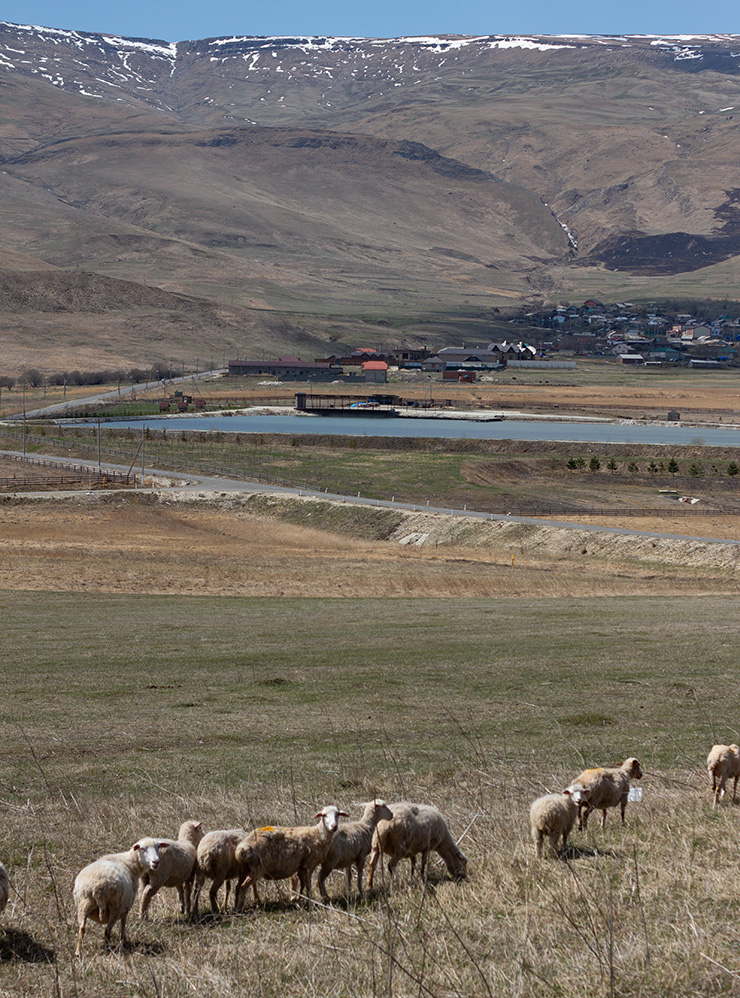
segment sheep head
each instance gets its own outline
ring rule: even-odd
[[[329,833],[332,835],[338,826],[338,817],[342,816],[349,817],[348,812],[339,809],[334,806],[327,806],[320,810],[315,816]]]

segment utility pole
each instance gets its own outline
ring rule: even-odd
[[[144,486],[144,478],[145,458],[144,454],[145,448],[145,427],[142,423],[141,451],[141,456],[142,462],[141,466],[142,470],[142,489]]]
[[[26,414],[25,391],[25,382],[24,380],[22,386],[23,422],[23,426],[22,449],[24,459],[26,455]]]
[[[97,446],[98,454],[98,473],[100,477],[102,471],[101,466],[101,421],[99,416],[97,419],[97,440],[98,448]]]

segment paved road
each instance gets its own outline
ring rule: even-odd
[[[30,419],[63,414],[71,409],[78,409],[80,406],[118,398],[122,400],[137,393],[164,386],[166,382],[158,381],[152,381],[119,390],[115,389],[98,394],[75,399],[36,409],[26,411],[25,418]],[[166,384],[173,385],[192,383],[193,378],[199,379],[219,374],[225,373],[225,369],[217,369],[173,379],[167,379]],[[7,421],[15,421],[24,419],[24,412],[19,412],[2,418]]]
[[[562,528],[597,533],[671,539],[710,544],[740,545],[740,540],[629,529],[493,513],[471,510],[374,499],[357,495],[343,495],[320,490],[302,489],[263,483],[258,481],[238,480],[190,473],[185,474],[144,466],[145,477],[158,478],[184,483],[176,486],[178,491],[194,494],[205,492],[234,493],[263,493],[313,497],[371,507],[413,511],[424,511],[488,521],[502,521]],[[97,461],[42,455],[34,452],[34,457],[51,460],[63,464],[88,466],[97,470]],[[17,495],[41,497],[68,496],[69,492],[47,492],[36,493],[22,492]],[[128,472],[128,466],[102,462],[101,469]],[[155,486],[151,488],[136,490],[165,494],[171,486]],[[0,451],[0,455],[21,456],[19,451]]]

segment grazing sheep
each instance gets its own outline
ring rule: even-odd
[[[362,819],[339,826],[331,841],[328,852],[321,866],[319,876],[319,887],[324,904],[328,901],[325,883],[328,876],[334,869],[346,869],[347,885],[347,898],[350,899],[352,888],[352,869],[354,864],[357,870],[358,894],[362,898],[362,884],[364,864],[371,850],[372,840],[377,823],[381,820],[392,820],[393,814],[384,800],[377,799],[364,803]]]
[[[391,876],[399,861],[404,858],[411,859],[412,877],[415,869],[415,855],[421,854],[421,876],[424,877],[428,853],[434,849],[444,861],[450,874],[456,879],[462,879],[466,876],[467,858],[455,844],[445,820],[437,808],[430,805],[399,802],[389,805],[394,817],[390,820],[380,820],[373,835],[372,852],[369,865],[369,888],[373,885],[375,869],[381,853],[389,855],[388,871]]]
[[[549,838],[551,852],[556,857],[566,851],[568,834],[572,831],[579,810],[579,806],[584,798],[581,791],[567,789],[560,793],[544,795],[534,801],[530,808],[530,826],[531,836],[535,844],[535,851],[538,858],[542,858],[543,843],[545,838]],[[562,837],[561,853],[558,850],[558,840]]]
[[[190,915],[191,899],[191,890],[195,875],[198,845],[204,836],[201,821],[188,820],[181,825],[177,840],[166,840],[169,848],[161,855],[158,869],[145,872],[141,879],[145,887],[142,897],[140,912],[141,918],[146,919],[148,908],[154,895],[163,887],[176,887],[179,895],[181,914]]]
[[[338,826],[338,817],[349,815],[335,806],[327,806],[315,815],[319,822],[312,826],[282,827],[269,826],[255,830],[238,845],[236,855],[239,867],[239,885],[237,889],[236,907],[239,911],[246,889],[251,886],[256,902],[260,901],[257,889],[258,879],[278,880],[297,877],[301,892],[307,899],[311,898],[311,881],[314,870],[325,860],[330,844]]]
[[[209,894],[212,912],[219,913],[217,894],[222,884],[226,882],[224,910],[228,907],[228,902],[232,879],[237,876],[238,866],[235,853],[237,845],[247,836],[247,831],[238,829],[218,830],[207,833],[198,844],[194,894],[192,905],[192,915],[197,916],[200,894],[206,878],[210,878],[212,882]]]
[[[170,844],[165,840],[145,839],[136,842],[128,852],[106,855],[82,869],[75,879],[73,894],[77,910],[78,936],[75,954],[79,957],[87,920],[91,919],[105,925],[104,935],[106,943],[110,945],[112,927],[120,920],[121,944],[125,945],[125,924],[128,913],[133,905],[140,877],[149,870],[156,871],[160,863],[160,850],[165,851]]]
[[[10,886],[8,874],[4,864],[0,861],[0,914],[4,910],[7,904],[9,897]]]
[[[571,791],[582,791],[583,797],[579,807],[579,829],[586,829],[589,815],[594,810],[600,810],[602,814],[602,830],[605,826],[607,808],[620,806],[622,823],[624,823],[631,778],[640,779],[643,775],[637,758],[630,757],[618,768],[600,768],[585,770],[566,788]]]
[[[707,769],[712,781],[712,788],[714,796],[714,807],[716,807],[718,800],[724,797],[726,790],[726,783],[729,778],[734,778],[733,791],[733,802],[735,801],[738,778],[740,777],[740,748],[735,743],[729,746],[720,744],[713,746],[707,758]]]

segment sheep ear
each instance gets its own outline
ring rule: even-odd
[[[196,830],[202,827],[202,821],[193,824],[193,829]]]
[[[341,810],[337,811],[338,816],[344,816],[348,817],[350,816],[348,812]]]
[[[141,843],[137,842],[132,846],[132,850],[135,851],[139,851],[140,849],[140,844]]]
[[[161,850],[168,848],[170,843],[168,842],[159,842],[157,847]]]
[[[571,790],[566,788],[562,791],[563,795],[570,796],[571,794]]]

